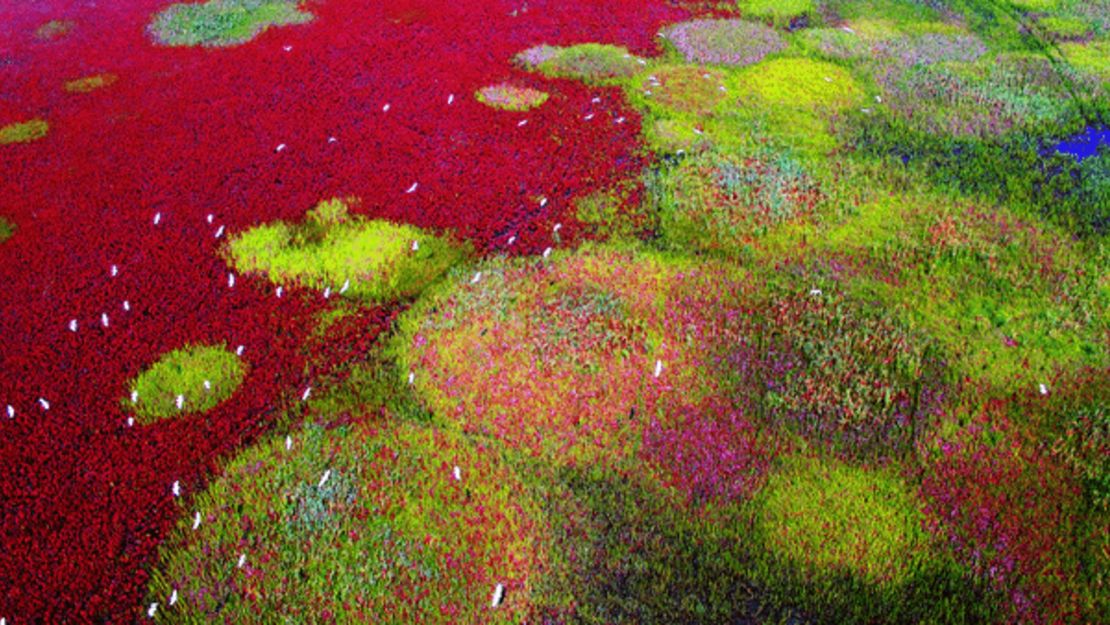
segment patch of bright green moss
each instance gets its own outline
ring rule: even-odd
[[[175,531],[165,543],[148,588],[148,601],[160,603],[154,619],[175,622],[274,622],[328,615],[338,623],[382,622],[443,624],[462,622],[520,623],[531,607],[533,587],[544,557],[546,525],[536,505],[494,449],[451,432],[405,424],[377,425],[362,421],[328,430],[314,426],[292,433],[288,443],[279,436],[247,450],[232,462],[182,516]],[[496,610],[490,604],[499,583],[504,591]],[[167,599],[176,592],[173,606]]]
[[[1091,29],[1089,24],[1085,21],[1073,18],[1058,16],[1050,16],[1038,20],[1037,24],[1052,38],[1058,40],[1075,40],[1082,39],[1091,34]]]
[[[514,86],[509,84],[501,84],[485,87],[477,91],[475,95],[479,102],[491,107],[503,110],[520,112],[530,110],[538,107],[548,100],[550,94],[535,89]]]
[[[72,93],[87,93],[114,84],[118,78],[115,74],[105,73],[85,77],[65,82],[63,86],[66,91]]]
[[[15,224],[5,218],[0,217],[0,243],[2,243],[9,239],[14,233],[16,228]]]
[[[301,286],[376,303],[409,297],[418,293],[438,278],[450,267],[469,256],[466,246],[406,224],[397,224],[381,220],[369,220],[348,214],[348,200],[332,199],[321,203],[308,214],[303,222],[292,224],[279,221],[261,225],[232,237],[228,249],[229,260],[236,269],[245,273],[260,273],[276,284],[286,286]]]
[[[121,400],[124,406],[133,412],[141,423],[152,423],[158,420],[184,414],[193,414],[208,411],[232,395],[244,380],[247,368],[239,357],[222,346],[208,346],[194,345],[172,351],[166,354],[136,377],[128,387],[137,401],[132,402],[130,397]],[[179,396],[183,397],[180,409],[177,404]]]
[[[45,120],[37,119],[28,121],[10,124],[0,128],[0,145],[31,142],[42,138],[46,136],[49,130],[49,124]]]
[[[873,583],[897,583],[903,581],[926,551],[927,541],[921,526],[922,517],[912,493],[899,478],[882,472],[853,467],[835,461],[791,457],[783,468],[771,475],[756,501],[755,529],[765,546],[778,557],[813,574],[833,576],[846,573]]]
[[[805,16],[814,16],[817,8],[815,0],[738,0],[738,5],[743,15],[764,19],[770,19],[777,24],[786,25],[795,19]]]
[[[173,46],[233,46],[249,41],[271,26],[279,26],[305,23],[313,19],[313,14],[299,9],[301,0],[209,0],[203,3],[180,3],[171,5],[155,15],[149,26],[150,33],[159,44]]]
[[[589,83],[605,83],[614,79],[632,76],[642,68],[642,60],[629,53],[627,49],[612,45],[588,43],[565,47],[538,46],[525,51],[516,56],[516,61],[526,69],[539,72],[550,77],[579,79]]]

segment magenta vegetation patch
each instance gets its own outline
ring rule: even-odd
[[[1110,615],[1110,145],[1110,9],[1080,0],[749,0],[721,3],[686,0],[123,0],[99,2],[0,2],[0,625],[80,623],[773,624],[1088,625]]]

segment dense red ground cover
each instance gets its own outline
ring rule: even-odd
[[[2,2],[0,20],[0,125],[40,117],[50,122],[50,134],[38,142],[0,146],[0,212],[18,225],[17,235],[0,247],[0,411],[13,406],[15,418],[0,413],[0,611],[10,622],[127,622],[139,615],[146,569],[178,512],[169,488],[175,479],[195,493],[214,464],[270,424],[283,398],[297,397],[312,372],[339,359],[351,345],[307,353],[309,316],[325,304],[317,294],[278,299],[262,280],[240,279],[229,289],[215,234],[221,224],[231,232],[274,219],[296,219],[321,198],[360,195],[364,213],[453,230],[486,250],[502,248],[516,235],[515,250],[535,252],[551,244],[551,224],[561,220],[563,240],[575,235],[568,201],[638,167],[635,114],[622,108],[620,94],[564,81],[544,85],[553,98],[538,110],[511,114],[476,103],[473,91],[505,80],[538,87],[540,81],[511,67],[512,55],[532,45],[598,41],[625,45],[636,54],[653,54],[652,33],[685,12],[660,0],[413,0],[376,3],[335,0],[310,4],[317,19],[307,25],[271,29],[250,43],[228,49],[164,48],[151,44],[144,27],[167,0],[93,2]],[[251,373],[236,396],[207,415],[129,428],[119,402],[131,377],[165,352],[191,341],[242,345]],[[118,83],[90,93],[67,93],[63,81],[103,72],[117,74]],[[74,20],[73,31],[51,42],[34,37],[35,28],[53,19]],[[364,342],[387,325],[394,311],[381,310],[365,318]]]

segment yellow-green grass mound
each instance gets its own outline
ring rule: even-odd
[[[9,124],[0,128],[0,145],[31,142],[42,138],[46,136],[49,130],[49,124],[45,120],[39,119],[34,119],[28,121]]]
[[[61,38],[71,32],[76,25],[74,21],[70,20],[51,20],[37,27],[34,34],[37,39],[44,41],[49,41]]]
[[[15,224],[4,217],[0,217],[0,244],[6,241],[14,235],[16,228]]]
[[[140,423],[152,423],[165,418],[206,412],[230,397],[242,383],[246,375],[246,366],[238,356],[223,346],[190,345],[167,353],[137,376],[129,386],[130,396],[120,401],[130,410]]]
[[[549,94],[540,90],[503,83],[484,87],[476,92],[475,96],[478,101],[493,108],[511,111],[522,112],[539,107],[549,98]]]
[[[203,3],[175,3],[156,14],[148,27],[149,33],[157,43],[169,46],[233,46],[248,42],[270,27],[305,23],[313,19],[313,14],[300,9],[301,0],[209,0]]]
[[[469,252],[464,245],[406,224],[397,224],[381,220],[369,220],[348,213],[349,200],[334,199],[320,202],[301,223],[273,222],[258,226],[232,237],[227,248],[228,261],[240,272],[262,274],[274,283],[285,287],[300,286],[377,303],[409,297],[418,293],[438,278],[451,266],[467,257]]]
[[[813,0],[738,0],[738,6],[744,16],[769,20],[779,25],[790,25],[793,21],[815,15],[818,4]]]
[[[444,285],[403,316],[393,347],[401,376],[407,377],[425,407],[440,418],[458,423],[465,431],[495,437],[511,447],[571,465],[629,458],[635,453],[646,422],[672,402],[697,401],[708,378],[698,365],[699,337],[688,318],[699,308],[684,299],[718,292],[723,278],[688,262],[634,249],[589,247],[572,254],[555,254],[545,263],[496,259],[479,265],[474,271],[454,271]]]
[[[103,73],[66,81],[63,86],[64,90],[70,93],[86,93],[112,85],[118,80],[118,76],[111,73]]]
[[[530,71],[535,71],[550,77],[578,79],[588,83],[601,84],[634,75],[647,62],[631,54],[625,48],[606,44],[587,43],[564,47],[542,45],[530,48],[518,54],[515,58],[517,64]]]
[[[221,476],[188,509],[164,547],[148,588],[148,604],[157,602],[156,620],[192,623],[355,622],[418,623],[521,623],[529,611],[535,579],[543,567],[547,542],[538,508],[496,453],[479,443],[471,444],[460,435],[406,423],[383,425],[364,422],[329,430],[313,426],[285,440],[279,437],[251,448],[229,464]]]

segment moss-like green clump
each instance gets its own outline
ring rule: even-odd
[[[48,41],[58,39],[66,35],[73,30],[76,24],[71,20],[51,20],[39,26],[35,31],[35,37],[44,41]]]
[[[246,366],[239,357],[222,346],[193,345],[169,352],[137,376],[130,385],[131,396],[121,400],[124,406],[133,412],[141,423],[151,423],[160,419],[208,411],[231,396],[242,383],[246,375]]]
[[[887,474],[853,467],[829,460],[824,461],[808,458],[794,458],[787,461],[787,466],[772,474],[757,499],[756,530],[767,548],[778,557],[813,574],[834,576],[842,572],[875,583],[896,583],[905,579],[925,550],[926,539],[921,526],[922,517],[914,497],[900,479]]]
[[[408,424],[380,426],[361,422],[329,430],[314,426],[293,435],[288,445],[280,436],[251,448],[232,462],[183,517],[164,548],[148,589],[149,601],[161,604],[154,618],[177,622],[210,622],[263,623],[318,619],[334,622],[443,623],[519,623],[529,611],[533,586],[543,565],[546,527],[536,506],[494,450],[453,433]]]
[[[476,91],[475,96],[479,102],[491,107],[503,110],[522,112],[539,107],[549,98],[549,94],[539,90],[502,83],[497,85],[488,86]]]
[[[12,237],[15,232],[16,228],[15,224],[4,217],[0,217],[0,244]]]
[[[74,93],[86,93],[112,85],[118,80],[118,76],[111,73],[105,73],[85,77],[68,81],[64,83],[63,87],[67,92]]]
[[[305,23],[313,19],[312,14],[299,8],[301,0],[209,0],[203,3],[176,3],[157,13],[148,28],[155,41],[163,45],[176,46],[231,46],[241,44],[251,40],[269,27]]]
[[[396,224],[382,220],[369,220],[348,214],[348,200],[338,198],[321,202],[307,214],[304,222],[293,224],[280,221],[258,226],[232,237],[228,247],[229,262],[243,273],[261,273],[274,283],[283,286],[300,286],[356,298],[375,303],[409,297],[418,293],[454,264],[466,258],[469,254],[465,245],[406,224]]]
[[[589,83],[606,83],[614,79],[629,77],[635,74],[645,62],[630,54],[625,48],[602,44],[587,43],[566,47],[557,47],[544,45],[533,47],[515,56],[515,61],[526,69],[552,77],[579,79]]]
[[[45,120],[39,119],[34,119],[28,121],[15,123],[0,127],[0,145],[31,142],[42,138],[46,136],[49,130],[49,124]]]
[[[764,19],[769,19],[780,25],[789,25],[795,20],[815,15],[817,3],[813,0],[738,0],[739,7],[744,15]]]

